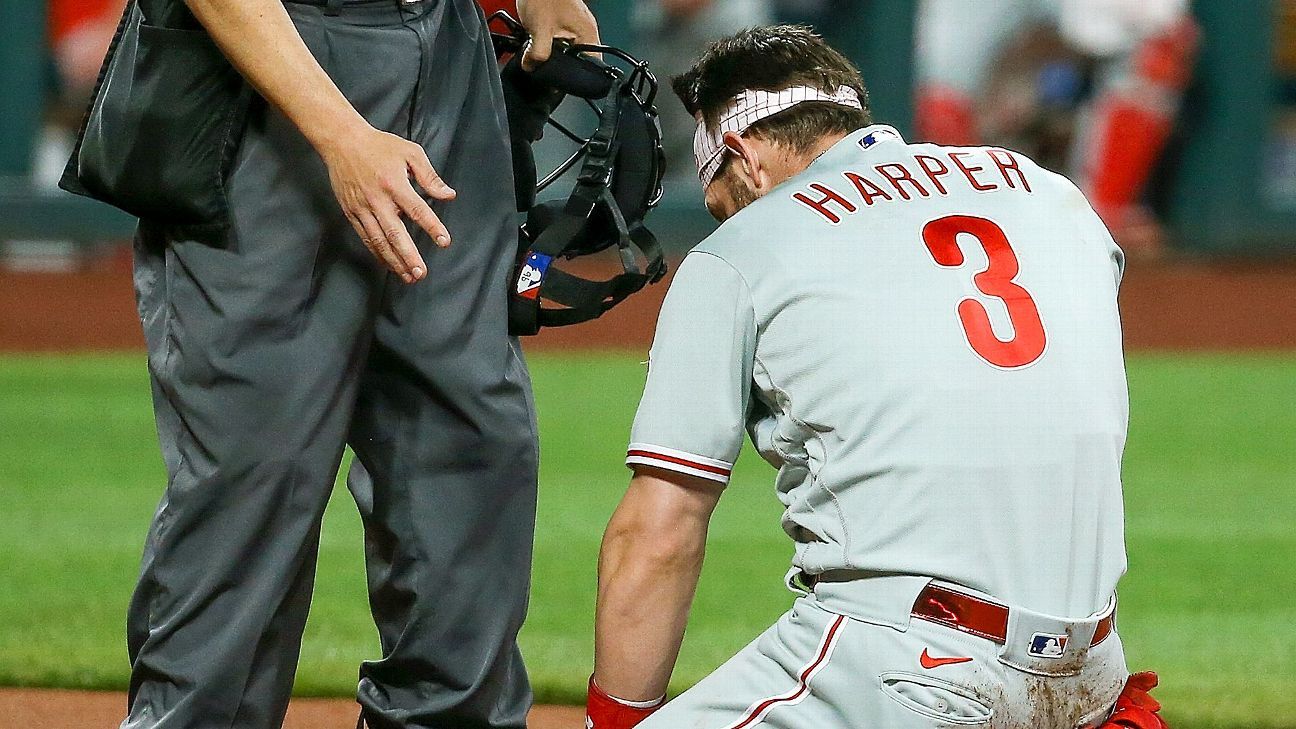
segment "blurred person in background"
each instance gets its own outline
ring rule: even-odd
[[[667,79],[683,73],[710,42],[745,28],[769,24],[773,13],[771,0],[640,0],[635,7],[633,25],[640,49],[659,79]],[[678,104],[664,104],[659,109],[662,126],[668,183],[698,184],[692,161],[694,132],[697,121]]]
[[[53,59],[56,66],[61,87],[69,101],[74,100],[78,112],[83,110],[94,87],[100,66],[119,21],[125,4],[124,0],[49,0],[49,37]]]
[[[49,0],[47,36],[52,64],[54,93],[50,94],[47,109],[48,123],[37,148],[34,178],[40,186],[51,188],[55,186],[72,146],[73,139],[95,85],[100,67],[123,11],[125,0]]]
[[[1190,80],[1199,37],[1198,27],[1188,12],[1187,0],[980,0],[921,0],[918,19],[917,58],[919,85],[916,113],[919,137],[944,144],[969,145],[1003,141],[982,139],[987,130],[985,104],[990,79],[1002,57],[1006,46],[1025,29],[1040,22],[1054,26],[1060,39],[1076,53],[1095,60],[1097,65],[1094,95],[1077,134],[1068,166],[1122,246],[1132,253],[1152,254],[1162,247],[1163,232],[1141,204],[1144,188],[1171,134],[1183,91]],[[1054,65],[1040,75],[1041,85],[1056,89],[1070,85]]]
[[[38,134],[30,141],[32,151],[30,181],[37,190],[54,190],[74,145],[76,134],[97,81],[99,70],[124,9],[125,0],[47,0],[45,39],[48,50],[48,61],[42,78],[44,97],[25,102],[39,105],[43,122]],[[111,259],[103,255],[114,252],[125,253],[124,241],[98,241],[93,245],[58,239],[0,240],[0,267],[21,270],[67,270]]]

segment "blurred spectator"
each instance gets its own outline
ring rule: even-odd
[[[49,51],[49,89],[43,105],[44,124],[33,144],[30,183],[39,190],[53,191],[71,153],[75,139],[98,78],[98,73],[125,6],[125,0],[47,0],[46,40]],[[18,270],[67,270],[114,259],[115,251],[127,250],[121,242],[101,241],[93,245],[64,240],[0,240],[0,267]]]
[[[687,70],[709,42],[742,29],[771,23],[771,0],[642,0],[636,4],[633,22],[637,41],[635,47],[652,65],[652,69],[665,88],[672,77]],[[699,184],[692,152],[692,145],[696,123],[668,91],[659,98],[658,105],[662,123],[667,165],[668,184]]]
[[[1067,164],[1123,247],[1133,253],[1153,253],[1163,245],[1160,228],[1140,203],[1145,185],[1170,136],[1183,91],[1189,81],[1199,34],[1185,0],[938,0],[920,0],[917,41],[919,92],[916,102],[919,137],[947,144],[1005,143],[1004,138],[990,138],[1021,125],[1023,118],[1044,111],[1035,131],[1057,136],[1048,112],[1073,100],[1085,89],[1084,64],[1091,61],[1094,92]],[[990,97],[993,76],[1002,71],[1001,61],[1006,68],[1032,62],[1039,70],[1026,94],[1019,83],[998,86],[1001,96]],[[1022,38],[1023,32],[1040,23],[1047,24],[1066,49],[1049,54]]]
[[[1275,37],[1275,64],[1278,76],[1276,107],[1274,111],[1274,133],[1270,149],[1266,154],[1266,191],[1271,203],[1282,209],[1296,210],[1296,0],[1283,0],[1278,7]]]
[[[43,187],[53,187],[70,152],[74,137],[94,89],[102,62],[123,12],[126,0],[48,0],[48,40],[54,73],[54,91],[46,108],[48,124],[37,147],[34,168],[34,180]]]
[[[100,66],[119,21],[125,4],[124,0],[49,0],[49,41],[63,95],[69,101],[82,106],[87,102],[95,84]]]

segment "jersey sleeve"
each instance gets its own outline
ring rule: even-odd
[[[751,388],[757,326],[749,288],[739,273],[725,260],[707,253],[693,252],[686,257],[675,277],[661,311],[651,352],[646,386],[634,422],[626,462],[629,467],[648,466],[682,473],[727,484],[744,436]]]

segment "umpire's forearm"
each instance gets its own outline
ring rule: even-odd
[[[604,537],[599,564],[599,587],[595,632],[595,681],[604,691],[618,698],[635,701],[649,701],[664,695],[679,652],[703,560],[708,516],[680,514],[655,508],[652,497],[632,487],[611,520]]]
[[[285,114],[318,150],[345,140],[349,133],[367,128],[367,123],[346,99],[309,51],[280,0],[185,0],[186,4],[233,64],[261,95]]]

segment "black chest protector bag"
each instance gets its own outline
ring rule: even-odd
[[[143,219],[174,225],[222,225],[228,216],[224,186],[240,137],[253,92],[180,0],[130,0],[100,72],[94,95],[59,187],[103,201]]]

